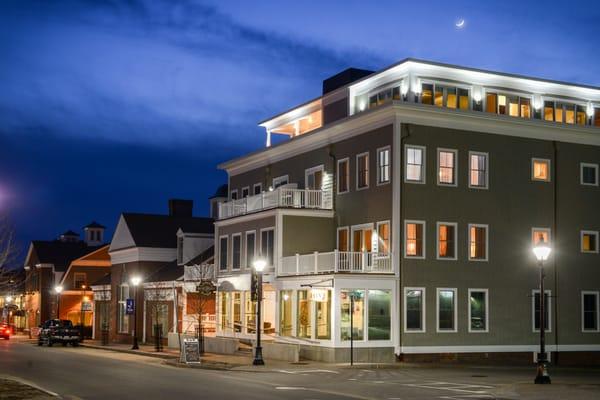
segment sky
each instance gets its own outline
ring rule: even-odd
[[[0,5],[0,212],[9,215],[23,250],[31,239],[52,239],[69,229],[81,232],[83,226],[94,220],[106,225],[111,235],[121,212],[166,213],[168,198],[194,199],[196,215],[208,214],[208,198],[227,178],[216,164],[264,147],[265,135],[257,122],[321,94],[322,80],[350,66],[376,70],[408,57],[600,86],[600,54],[597,39],[600,35],[600,2],[592,1],[415,1],[278,1],[192,0],[55,1],[1,0]],[[463,18],[465,23],[461,30],[455,24]]]

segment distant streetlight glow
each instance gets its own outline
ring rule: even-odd
[[[260,258],[256,260],[255,260],[253,264],[254,269],[258,272],[262,272],[264,269],[266,265],[266,261],[264,259],[260,259]]]
[[[551,248],[546,242],[542,241],[540,241],[533,247],[533,251],[535,256],[538,261],[546,261],[548,258],[551,252]]]

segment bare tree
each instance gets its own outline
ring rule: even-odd
[[[17,285],[18,273],[14,267],[14,262],[16,261],[17,251],[14,234],[14,230],[7,217],[3,215],[0,215],[0,292],[5,292],[13,289]]]
[[[193,319],[197,328],[196,331],[200,346],[200,352],[203,353],[204,349],[204,334],[205,328],[203,317],[209,312],[208,307],[209,303],[214,304],[215,299],[214,288],[215,290],[214,281],[215,276],[213,264],[204,264],[200,265],[185,266],[186,270],[184,275],[185,287],[188,288],[186,296],[187,310],[187,315]]]
[[[169,318],[169,303],[171,303],[175,297],[175,288],[169,286],[162,282],[158,282],[151,286],[146,286],[144,289],[144,294],[147,306],[149,307],[151,334],[154,339],[156,351],[163,351],[162,340],[164,337],[164,330],[170,331],[172,327],[172,318]],[[177,311],[175,305],[172,310],[175,314]],[[166,317],[166,321],[162,320]]]

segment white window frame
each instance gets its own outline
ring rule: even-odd
[[[305,170],[305,189],[308,189],[308,176],[313,173],[319,171],[323,172],[322,173],[322,179],[324,176],[324,165],[322,164],[306,169]],[[314,189],[317,190],[321,190],[322,188],[320,189]]]
[[[531,230],[531,245],[534,246],[535,244],[535,233],[538,232],[547,232],[548,234],[549,243],[547,244],[552,244],[552,233],[551,228],[543,227],[532,227]]]
[[[403,327],[404,329],[404,333],[426,333],[426,287],[404,287],[403,311],[404,315],[404,322]],[[413,290],[420,290],[422,294],[422,310],[421,321],[422,329],[408,329],[407,324],[407,296],[408,292]]]
[[[548,316],[548,329],[545,329],[545,332],[552,332],[552,299],[551,290],[545,288],[545,292],[548,296],[548,304],[545,304],[545,310],[547,310]],[[532,315],[531,313],[532,332],[539,333],[540,331],[539,329],[535,330],[535,294],[540,292],[539,289],[533,289],[531,293],[531,307]],[[541,328],[541,323],[540,326]]]
[[[375,231],[375,227],[373,223],[367,223],[363,224],[359,224],[350,226],[350,234],[351,236],[349,237],[350,241],[349,243],[350,245],[350,249],[349,251],[353,252],[354,246],[354,232],[357,231],[371,230],[372,233],[371,238],[371,251],[373,251],[373,234]]]
[[[221,271],[228,271],[229,269],[229,254],[230,256],[229,247],[229,236],[227,235],[220,235],[219,238],[219,246],[218,251],[219,259],[218,270]],[[222,239],[226,239],[226,243],[227,249],[226,248],[227,259],[225,262],[225,268],[221,268],[222,261],[221,258],[221,245]]]
[[[585,291],[581,291],[581,333],[595,333],[600,332],[600,291],[589,291],[583,290]],[[584,295],[591,295],[596,295],[596,329],[585,329],[584,322]]]
[[[355,167],[356,187],[356,191],[359,191],[369,189],[370,185],[370,177],[371,173],[370,168],[370,154],[367,150],[367,152],[360,153],[356,155],[355,159],[356,163]],[[359,188],[359,158],[363,157],[366,156],[367,158],[367,173],[366,186]]]
[[[457,288],[436,288],[436,333],[457,333],[458,329],[458,318],[457,311],[458,297]],[[453,291],[454,295],[453,300],[454,298],[454,309],[453,313],[454,317],[454,329],[450,330],[446,329],[440,329],[439,323],[440,323],[439,319],[440,305],[440,295],[439,297],[441,291]]]
[[[243,262],[242,251],[242,237],[241,233],[236,233],[231,235],[231,270],[235,271],[239,271],[242,267]],[[237,236],[239,239],[239,261],[240,265],[236,267],[234,264],[234,241]]]
[[[489,225],[487,224],[469,223],[467,229],[467,255],[469,261],[478,262],[487,262],[489,259]],[[470,235],[471,227],[481,227],[485,228],[485,236],[486,234],[485,242],[486,250],[484,259],[472,258],[470,252],[470,247],[471,239]]]
[[[285,174],[287,175],[283,175],[273,178],[272,181],[272,188],[275,189],[277,188],[276,184],[286,181],[287,182],[283,185],[288,184],[289,184],[289,175]],[[280,186],[282,186],[281,184]]]
[[[437,167],[436,172],[437,186],[455,187],[459,186],[458,185],[458,149],[441,148],[437,148]],[[453,183],[446,183],[440,182],[440,153],[443,152],[454,153],[453,162]]]
[[[377,186],[381,186],[386,185],[390,183],[392,178],[392,159],[391,146],[388,145],[377,149],[376,151],[377,161],[377,173],[376,171],[377,179]],[[380,152],[388,151],[388,158],[389,162],[387,167],[388,169],[388,180],[384,182],[381,181],[380,172]]]
[[[468,187],[472,189],[485,190],[489,190],[489,153],[485,152],[473,151],[469,151],[468,160]],[[481,186],[471,185],[471,158],[473,155],[478,156],[485,156],[485,185]]]
[[[586,254],[597,254],[599,251],[599,241],[600,235],[599,231],[585,230],[581,230],[580,233],[580,252]],[[591,234],[595,235],[596,247],[595,245],[596,250],[594,251],[584,251],[583,246],[583,236],[586,234]]]
[[[230,200],[233,200],[231,201],[239,199],[238,195],[238,191],[237,189],[233,189],[232,191],[231,189],[230,196]],[[236,198],[234,199],[234,195],[233,197],[234,192]]]
[[[241,193],[242,193],[241,196],[242,196],[241,198],[249,197],[250,195],[250,190],[249,186],[245,186],[244,188],[243,186]],[[246,196],[244,196],[244,191],[246,191]]]
[[[336,184],[337,194],[344,194],[349,192],[350,190],[350,161],[349,156],[345,158],[339,159],[337,162],[337,171],[338,176],[336,176]],[[347,164],[346,176],[347,184],[347,189],[344,191],[340,191],[340,182],[339,178],[340,164],[344,162],[348,163]]]
[[[418,145],[410,145],[406,144],[404,150],[405,161],[404,164],[404,183],[421,184],[426,184],[426,147]],[[408,149],[418,149],[422,151],[421,180],[417,181],[415,180],[411,180],[407,178],[408,164],[408,159],[407,155],[408,153]]]
[[[552,172],[552,168],[551,161],[550,159],[540,158],[531,158],[531,180],[537,182],[551,182]],[[534,175],[534,166],[536,162],[544,162],[548,164],[548,179],[543,179],[535,178]]]
[[[262,183],[257,183],[253,185],[253,195],[259,194],[262,193]],[[257,186],[259,188],[259,192],[257,194],[256,191]]]
[[[376,238],[377,240],[375,241],[376,245],[376,253],[381,253],[380,249],[379,248],[379,226],[387,224],[388,226],[389,237],[388,240],[388,251],[387,256],[388,258],[391,254],[392,239],[391,234],[391,224],[390,220],[384,220],[382,221],[377,221],[375,225],[375,229],[374,233],[376,234]],[[381,257],[379,258],[383,258],[385,257]]]
[[[468,311],[468,322],[467,324],[469,333],[489,333],[490,318],[489,315],[489,289],[485,288],[469,288],[468,291],[467,303]],[[485,293],[485,330],[473,330],[471,326],[471,307],[470,298],[472,292],[481,292]]]
[[[339,252],[340,251],[339,246],[339,232],[343,230],[347,231],[348,245],[348,250],[345,251],[351,251],[351,244],[350,231],[349,226],[345,226],[343,227],[338,227],[336,231],[336,250],[337,248]]]
[[[277,238],[275,234],[275,227],[266,227],[268,228],[264,228],[260,229],[260,244],[259,251],[258,255],[267,261],[267,257],[266,256],[262,254],[262,233],[266,231],[273,231],[273,264],[275,265],[268,265],[268,261],[266,266],[267,267],[274,267],[277,262],[276,243]]]
[[[244,248],[243,265],[245,269],[252,269],[252,265],[249,265],[248,260],[248,241],[247,239],[248,235],[254,235],[254,255],[256,259],[257,251],[256,253],[257,247],[257,239],[256,230],[249,230],[244,233]]]
[[[598,174],[599,170],[599,165],[594,163],[580,163],[580,184],[584,186],[599,186],[599,178]],[[583,180],[583,169],[587,167],[594,168],[595,170],[595,182],[593,183],[585,183]]]
[[[404,258],[409,259],[426,259],[426,221],[422,220],[405,220],[404,223],[403,245],[404,253]],[[424,227],[422,228],[423,236],[422,240],[423,244],[423,252],[422,256],[417,256],[407,255],[407,224],[420,224]]]
[[[438,221],[436,224],[436,259],[444,261],[457,261],[458,239],[457,241],[458,235],[458,224],[455,222],[450,222]],[[443,225],[454,226],[454,257],[441,257],[439,253],[439,242],[440,226]]]

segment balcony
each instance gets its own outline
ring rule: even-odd
[[[276,208],[294,208],[315,209],[332,210],[332,193],[329,191],[288,188],[281,187],[274,190],[240,199],[219,203],[219,219],[225,219],[248,214],[264,210]]]
[[[278,271],[278,276],[302,275],[340,273],[364,273],[393,274],[393,270],[391,260],[391,255],[387,253],[361,252],[346,252],[335,250],[330,252],[314,252],[314,253],[284,257],[281,260]]]

